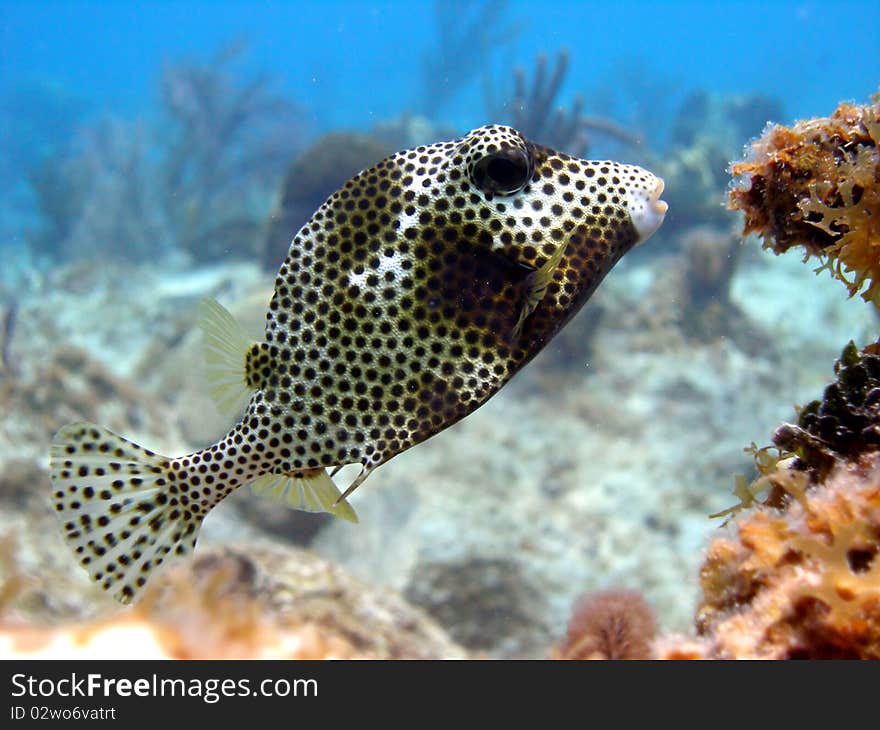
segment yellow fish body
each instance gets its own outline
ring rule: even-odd
[[[606,161],[583,161],[531,142],[511,127],[487,126],[458,139],[401,152],[356,175],[326,201],[296,235],[277,275],[263,342],[251,343],[220,304],[205,301],[201,310],[210,391],[220,407],[242,417],[217,444],[176,459],[157,455],[91,423],[73,423],[60,430],[51,448],[52,499],[66,539],[89,574],[120,601],[129,603],[168,555],[191,552],[206,513],[235,489],[247,483],[300,509],[328,512],[356,522],[346,498],[375,468],[475,411],[541,350],[586,301],[621,256],[656,230],[666,213],[661,180],[643,168]],[[336,470],[356,462],[361,471],[343,494],[331,479]]]

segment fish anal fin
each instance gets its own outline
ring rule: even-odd
[[[252,489],[255,494],[273,499],[291,508],[311,512],[326,512],[350,522],[358,522],[356,512],[340,493],[338,488],[323,467],[297,472],[265,475],[252,482]]]

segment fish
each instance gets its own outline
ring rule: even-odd
[[[77,421],[60,429],[50,447],[51,501],[65,539],[91,578],[123,604],[133,601],[162,562],[194,551],[201,523],[210,510],[243,484],[290,507],[358,521],[348,498],[381,464],[454,424],[480,407],[541,351],[583,305],[623,254],[655,233],[667,212],[662,179],[642,168],[613,161],[584,161],[536,143],[509,126],[487,125],[456,139],[399,152],[354,176],[324,202],[294,236],[276,278],[261,342],[248,337],[223,305],[209,299],[199,304],[208,392],[235,424],[212,446],[178,457],[161,456],[95,424]],[[361,469],[343,492],[332,479],[342,467],[355,463]]]

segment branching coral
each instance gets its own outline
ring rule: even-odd
[[[488,0],[475,4],[458,0],[435,1],[435,17],[437,32],[437,44],[425,54],[422,67],[423,87],[427,92],[424,98],[423,113],[431,118],[463,87],[487,68],[493,51],[513,40],[519,31],[516,24],[505,22],[509,15],[508,0]]]
[[[553,659],[604,659],[609,660],[646,659],[651,657],[651,644],[657,629],[653,611],[641,594],[636,591],[613,589],[585,595],[576,605],[565,638],[553,652]]]
[[[842,103],[830,117],[799,122],[792,127],[772,126],[753,144],[751,159],[733,165],[732,174],[747,176],[747,185],[732,189],[729,198],[730,207],[745,212],[744,234],[756,232],[763,236],[765,247],[779,254],[795,246],[803,246],[807,256],[819,258],[831,273],[846,284],[851,296],[860,292],[864,299],[880,307],[880,100],[861,107]]]
[[[711,544],[700,576],[704,595],[697,617],[698,630],[710,643],[709,655],[725,658],[880,658],[880,459],[876,454],[857,462],[841,463],[821,485],[804,490],[804,474],[781,464],[775,479],[777,485],[792,485],[788,503],[781,510],[766,505],[758,508],[737,522],[738,538],[720,537]]]
[[[161,78],[160,91],[167,127],[163,135],[162,167],[163,195],[167,217],[178,241],[183,248],[199,253],[222,251],[242,239],[254,238],[259,230],[262,208],[257,199],[274,185],[293,153],[300,133],[293,104],[272,92],[272,79],[264,75],[249,79],[235,72],[233,63],[242,53],[245,45],[238,43],[222,49],[207,63],[182,61],[166,66]]]
[[[525,73],[521,67],[514,70],[514,88],[512,100],[505,104],[499,105],[490,100],[488,104],[490,117],[495,120],[507,122],[532,139],[540,139],[543,143],[577,157],[585,157],[590,146],[590,131],[605,135],[630,146],[639,146],[639,138],[611,120],[600,117],[586,116],[583,112],[583,101],[580,96],[576,97],[569,112],[556,105],[558,94],[568,72],[570,57],[565,49],[558,53],[555,68],[548,74],[547,57],[541,53],[536,60],[534,76],[530,88],[527,83]]]
[[[257,234],[270,204],[270,192],[301,139],[293,105],[273,93],[267,78],[248,79],[231,65],[242,47],[221,51],[205,63],[182,60],[166,66],[160,82],[161,111],[158,123],[135,123],[119,119],[105,119],[77,133],[68,150],[43,160],[29,175],[40,223],[27,233],[33,249],[58,257],[94,256],[96,251],[113,257],[154,256],[157,251],[178,248],[199,257],[226,250],[254,251]]]

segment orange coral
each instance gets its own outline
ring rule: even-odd
[[[752,145],[752,158],[732,166],[733,176],[748,175],[748,186],[731,189],[728,205],[745,213],[744,235],[755,231],[763,236],[765,246],[778,254],[798,245],[803,246],[808,256],[819,257],[834,276],[845,282],[852,297],[863,289],[862,297],[880,306],[880,100],[871,105],[859,106],[842,103],[831,117],[798,122],[792,128],[773,126]]]
[[[792,498],[781,510],[764,505],[737,522],[738,538],[720,537],[711,544],[700,576],[704,597],[696,618],[699,633],[712,644],[711,655],[727,658],[880,658],[880,460],[876,453],[857,461],[840,463],[822,484],[803,491],[803,475],[787,464],[780,464],[773,484],[794,486]]]

